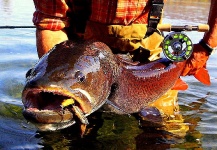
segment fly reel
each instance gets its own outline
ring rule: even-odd
[[[196,26],[187,25],[183,26],[175,26],[168,24],[158,24],[157,28],[161,31],[163,31],[171,32],[170,34],[165,37],[163,43],[163,51],[165,56],[172,61],[177,61],[175,62],[183,61],[187,59],[191,56],[193,50],[193,46],[192,42],[188,36],[181,31],[190,31],[207,32],[209,29],[209,25],[205,24],[203,24]],[[173,32],[170,31],[175,31]]]
[[[169,34],[164,38],[163,45],[163,52],[166,57],[170,60],[173,61],[178,62],[186,60],[191,56],[193,49],[193,44],[189,37],[185,34],[181,32],[173,32]]]

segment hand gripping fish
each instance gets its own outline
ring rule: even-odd
[[[138,112],[157,99],[173,87],[177,88],[186,89],[187,87],[185,83],[179,79],[181,73],[185,64],[185,62],[174,63],[166,59],[160,59],[156,61],[144,64],[133,62],[125,55],[116,55],[112,53],[108,46],[103,43],[95,41],[82,41],[78,42],[66,41],[57,45],[41,58],[32,69],[29,70],[26,75],[26,83],[22,93],[22,101],[24,105],[23,115],[28,120],[34,123],[41,131],[62,129],[73,125],[76,121],[81,123],[84,131],[88,121],[87,116],[105,105],[109,111],[121,114],[129,114]]]

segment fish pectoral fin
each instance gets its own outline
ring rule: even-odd
[[[80,124],[81,133],[82,134],[80,134],[82,138],[83,138],[83,137],[85,134],[86,128],[89,123],[88,120],[85,115],[82,111],[78,106],[73,105],[73,110],[75,114],[80,121],[81,125]]]
[[[127,65],[130,65],[135,66],[139,64],[141,62],[137,61],[134,62],[129,54],[116,54],[116,56],[118,59],[118,60]]]
[[[82,111],[78,106],[73,106],[73,110],[75,114],[82,124],[84,124],[88,125],[89,124],[88,120],[85,115]]]
[[[201,69],[197,71],[194,75],[195,78],[202,83],[206,85],[210,85],[211,84],[210,79],[210,77],[207,69],[205,68],[201,68]]]
[[[188,88],[188,84],[182,80],[181,79],[180,77],[176,82],[172,89],[173,90],[187,90]]]
[[[129,113],[115,105],[113,102],[107,99],[106,102],[109,106],[110,105],[124,114],[127,114],[130,118],[131,115]]]

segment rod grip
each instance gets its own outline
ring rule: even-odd
[[[165,31],[170,32],[171,30],[171,24],[159,24],[157,25],[157,29],[159,29],[161,31]]]
[[[166,32],[175,31],[192,31],[205,32],[209,31],[209,25],[207,24],[201,24],[197,26],[192,26],[188,25],[182,26],[174,26],[170,24],[158,24],[157,29],[159,29],[161,31],[168,31]]]
[[[209,31],[209,25],[207,24],[200,24],[202,25],[198,25],[198,31],[201,32],[205,32]]]

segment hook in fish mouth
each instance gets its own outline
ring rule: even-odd
[[[24,107],[23,114],[26,119],[31,122],[35,124],[38,129],[42,131],[46,131],[51,130],[51,131],[65,128],[70,126],[74,124],[76,119],[79,120],[83,124],[88,124],[88,121],[86,117],[92,110],[92,105],[90,100],[84,95],[78,91],[74,91],[73,93],[70,93],[66,91],[58,89],[41,89],[35,88],[33,89],[27,89],[23,91],[23,95],[22,96]]]

